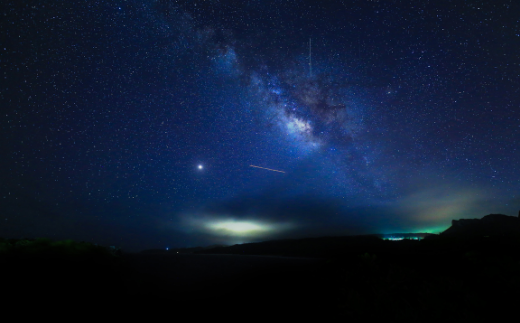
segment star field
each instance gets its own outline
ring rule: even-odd
[[[68,238],[124,247],[129,250],[238,243],[268,239],[331,235],[403,232],[441,232],[449,226],[452,219],[480,217],[490,213],[516,214],[519,208],[520,76],[520,5],[513,1],[416,1],[399,4],[381,1],[127,1],[8,1],[2,8],[0,59],[1,149],[0,204],[2,208],[0,236]]]

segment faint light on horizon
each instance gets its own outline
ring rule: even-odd
[[[386,237],[388,238],[383,238],[384,240],[388,240],[395,241],[404,240],[404,238],[402,237]]]
[[[246,221],[224,221],[208,224],[207,227],[213,231],[217,231],[224,232],[229,234],[238,235],[247,235],[265,232],[269,231],[271,229],[269,225],[264,225],[252,222]]]
[[[240,241],[244,243],[249,242],[250,239],[264,239],[292,229],[296,227],[295,223],[287,222],[275,222],[271,220],[251,219],[238,219],[224,215],[198,213],[192,214],[187,213],[183,217],[182,225],[187,232],[202,232],[218,238],[229,239]]]

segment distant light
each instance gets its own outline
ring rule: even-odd
[[[226,237],[230,244],[230,238],[235,245],[239,241],[250,242],[249,239],[256,238],[256,239],[263,238],[285,231],[292,229],[295,225],[288,222],[279,223],[257,219],[259,220],[247,219],[234,219],[224,215],[202,214],[189,215],[191,216],[186,215],[184,222],[187,230],[191,230],[200,231],[215,236]]]
[[[168,251],[169,249],[167,246],[166,250]]]
[[[421,237],[396,237],[390,236],[392,237],[383,237],[383,240],[397,241],[404,240],[421,240]]]
[[[249,222],[240,222],[228,221],[226,222],[222,222],[211,225],[212,228],[218,230],[223,230],[230,231],[235,233],[244,234],[251,233],[257,231],[263,231],[268,229],[264,226]]]
[[[212,232],[222,235],[241,236],[252,236],[266,234],[274,229],[272,225],[264,224],[256,222],[246,221],[239,221],[230,220],[226,221],[220,221],[211,223],[207,223],[205,226]]]
[[[202,165],[198,165],[198,169],[203,169],[203,166]]]

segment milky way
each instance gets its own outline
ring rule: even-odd
[[[520,45],[517,4],[505,1],[476,4],[461,0],[442,4],[420,1],[410,5],[371,1],[129,1],[69,1],[61,3],[28,5],[8,0],[1,23],[4,42],[0,48],[2,119],[2,168],[0,192],[3,214],[1,237],[43,236],[76,239],[136,249],[254,241],[261,239],[330,235],[416,231],[440,232],[451,224],[451,219],[481,217],[489,213],[518,214],[520,120],[517,78],[520,73],[516,52]]]

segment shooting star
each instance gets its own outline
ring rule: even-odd
[[[250,167],[254,167],[264,169],[266,170],[278,172],[285,173],[284,171],[277,170],[268,168],[260,167],[261,166],[250,165]]]

